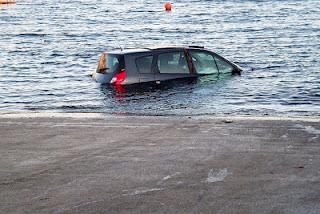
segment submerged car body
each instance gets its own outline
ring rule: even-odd
[[[161,47],[137,49],[130,49],[122,51],[114,51],[106,53],[102,53],[96,70],[92,75],[95,80],[100,83],[108,83],[118,85],[125,85],[148,82],[154,82],[158,83],[169,80],[183,78],[193,78],[205,75],[214,74],[225,73],[240,74],[242,69],[237,65],[231,62],[219,55],[200,46],[191,46],[187,47]]]

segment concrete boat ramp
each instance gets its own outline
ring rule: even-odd
[[[132,116],[110,116],[95,114],[55,114],[7,115],[1,114],[0,122],[0,213],[7,213],[309,213],[320,213],[320,119],[308,117],[304,118],[236,117],[154,117]]]

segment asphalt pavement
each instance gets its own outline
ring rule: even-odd
[[[94,114],[80,114],[34,115],[0,115],[0,213],[309,213],[320,213],[320,119],[308,117],[301,118],[239,117],[172,117],[113,116]]]

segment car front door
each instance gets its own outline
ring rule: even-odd
[[[184,50],[178,51],[180,50],[175,50],[173,51],[161,53],[157,55],[156,64],[156,69],[155,80],[158,81],[163,81],[167,80],[180,78],[184,78],[192,76],[189,67],[187,59],[187,55]]]
[[[211,74],[218,74],[219,72],[219,71],[214,55],[206,51],[200,50],[189,50],[189,53],[192,59],[192,60],[196,73],[200,75]]]

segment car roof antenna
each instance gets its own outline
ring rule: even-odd
[[[122,52],[123,50],[123,49],[119,43],[117,42],[116,42],[119,47]]]

